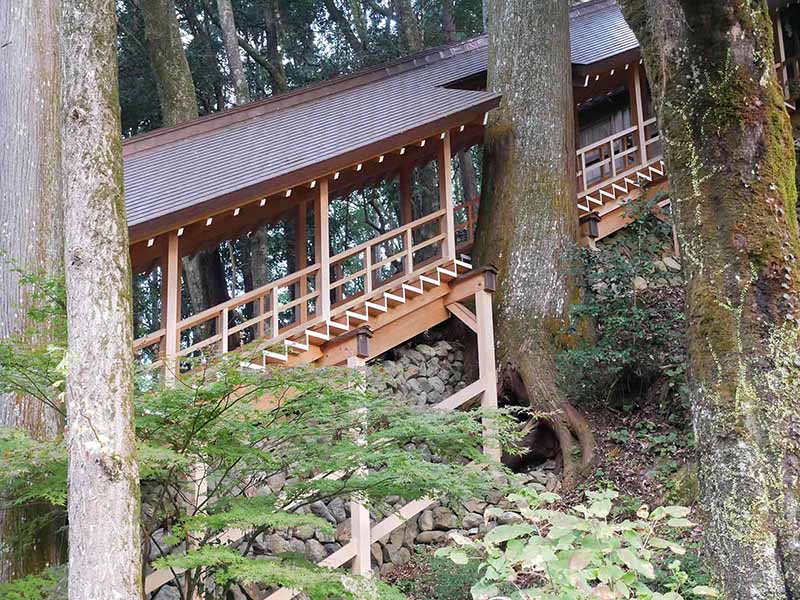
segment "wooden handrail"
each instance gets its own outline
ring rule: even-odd
[[[585,153],[605,145],[620,137],[623,137],[637,131],[638,129],[638,124],[629,128],[613,134],[596,142],[581,148],[576,151],[576,155],[585,154]]]

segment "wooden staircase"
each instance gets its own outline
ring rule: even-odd
[[[659,158],[630,172],[608,182],[600,188],[596,188],[579,198],[578,208],[587,213],[591,213],[609,203],[617,201],[621,197],[628,196],[637,190],[645,187],[666,177],[666,170],[664,160]]]
[[[460,258],[433,262],[430,267],[398,281],[388,289],[367,295],[355,305],[348,303],[338,309],[334,307],[330,318],[320,322],[312,323],[305,329],[282,341],[281,345],[262,350],[262,369],[271,364],[285,365],[312,362],[319,356],[318,348],[334,340],[338,337],[360,328],[368,327],[374,320],[411,301],[425,296],[432,290],[438,289],[472,269],[472,264]],[[245,365],[253,369],[252,363]]]

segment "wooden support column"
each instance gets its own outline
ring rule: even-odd
[[[441,141],[440,152],[438,159],[439,191],[440,209],[445,209],[444,224],[444,230],[445,238],[442,248],[443,259],[451,260],[456,258],[456,251],[454,215],[452,183],[451,148],[450,134],[448,130]]]
[[[635,62],[631,71],[632,84],[630,87],[633,93],[630,97],[632,101],[631,105],[632,111],[632,119],[638,128],[638,138],[640,162],[643,165],[647,163],[648,159],[647,153],[646,134],[644,123],[645,122],[643,109],[640,70],[638,62]]]
[[[371,574],[371,532],[369,511],[364,505],[360,496],[354,496],[350,503],[351,519],[351,540],[356,549],[352,564],[352,571],[354,575],[367,576]],[[348,367],[358,371],[363,375],[366,362],[365,358],[356,355],[348,357],[347,362]],[[356,432],[359,437],[356,443],[363,444],[363,432]]]
[[[314,244],[315,260],[319,264],[320,269],[316,285],[320,293],[316,307],[317,315],[327,320],[330,316],[330,252],[328,180],[325,176],[318,183],[318,194],[316,198],[314,207],[315,215],[315,229]]]
[[[788,85],[788,67],[786,63],[786,59],[783,32],[780,10],[776,10],[774,21],[774,32],[778,47],[778,62],[781,66],[779,77],[779,83],[785,100],[790,100],[790,95]]]
[[[163,370],[165,381],[173,380],[177,374],[177,355],[180,343],[177,328],[177,324],[180,319],[181,293],[181,264],[179,256],[179,237],[176,230],[167,234],[164,244],[161,267],[161,325],[165,332],[163,345],[160,349],[164,366]]]
[[[412,170],[410,165],[403,165],[400,170],[399,175],[400,215],[402,224],[407,224],[413,221],[412,179]],[[406,252],[404,258],[404,272],[409,275],[413,270],[413,232],[409,229],[404,234],[404,244]]]
[[[308,265],[307,254],[307,200],[301,200],[297,208],[295,238],[295,245],[296,267],[298,271],[305,269]],[[299,322],[304,322],[308,320],[308,302],[303,302],[298,306],[299,314]],[[308,293],[308,276],[303,276],[300,281],[299,286],[299,297],[305,297]]]
[[[484,388],[481,404],[482,409],[492,410],[498,408],[497,387],[497,378],[493,328],[492,297],[494,274],[487,272],[487,277],[491,274],[492,285],[488,285],[488,278],[486,288],[477,291],[475,295],[478,347],[479,376]],[[484,435],[486,439],[484,446],[484,452],[490,457],[500,461],[501,451],[497,443],[489,439],[494,435],[490,425],[484,419]]]

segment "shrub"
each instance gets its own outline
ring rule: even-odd
[[[588,599],[613,600],[619,598],[658,600],[683,600],[685,592],[695,596],[716,596],[716,591],[704,585],[687,590],[688,577],[683,577],[680,562],[672,557],[685,555],[685,549],[670,537],[677,532],[693,525],[687,518],[690,509],[677,506],[655,508],[652,512],[645,506],[640,507],[634,520],[612,521],[610,517],[617,495],[615,491],[587,492],[587,504],[575,506],[569,511],[553,510],[547,506],[559,499],[556,494],[526,489],[508,498],[520,505],[525,522],[498,526],[487,533],[483,539],[474,541],[459,535],[451,534],[457,545],[438,550],[437,554],[461,565],[478,562],[481,579],[470,589],[474,599],[496,598],[553,600]],[[663,562],[668,565],[660,583],[661,591],[651,588],[656,579],[656,567]],[[510,584],[515,591],[504,595],[501,588]]]
[[[644,387],[663,376],[675,397],[683,398],[686,392],[685,375],[683,292],[675,282],[681,278],[677,274],[663,271],[666,267],[662,260],[670,251],[672,232],[670,222],[654,210],[656,200],[646,202],[634,202],[625,208],[633,223],[615,236],[614,243],[600,243],[596,250],[587,248],[575,250],[574,274],[584,285],[583,297],[571,309],[569,325],[566,330],[567,339],[574,340],[574,345],[561,352],[558,359],[561,382],[571,396],[588,401],[603,401],[616,400],[631,393],[638,396]],[[588,323],[591,329],[591,335],[582,334]]]

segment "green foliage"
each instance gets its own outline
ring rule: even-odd
[[[670,253],[672,234],[670,220],[662,220],[654,209],[658,199],[646,202],[633,202],[625,210],[632,223],[612,240],[603,240],[596,249],[583,248],[576,251],[575,276],[586,285],[583,298],[571,308],[570,323],[566,332],[577,343],[561,353],[558,360],[560,376],[566,390],[574,397],[587,401],[616,401],[641,394],[642,389],[661,376],[666,378],[673,396],[683,400],[686,394],[684,336],[684,319],[682,309],[682,295],[675,281],[680,277],[668,271],[662,259]],[[592,329],[591,335],[583,335],[587,323]]]
[[[691,580],[682,569],[680,561],[671,557],[686,555],[686,549],[670,538],[693,525],[687,518],[690,509],[678,506],[660,507],[650,511],[642,505],[633,520],[613,521],[611,517],[617,495],[614,491],[587,492],[587,503],[575,506],[569,511],[554,510],[547,507],[560,498],[554,494],[528,488],[508,497],[520,506],[525,522],[498,526],[487,533],[482,540],[475,541],[453,534],[457,546],[440,549],[436,555],[447,557],[456,564],[480,563],[481,580],[471,588],[472,597],[478,599],[494,597],[501,593],[500,586],[512,584],[514,590],[506,597],[521,600],[531,598],[556,600],[600,598],[610,600],[617,598],[633,598],[659,600],[680,600],[684,598],[717,594],[713,589],[703,586],[686,589]],[[667,560],[660,582],[656,580],[656,568]]]
[[[65,573],[63,569],[52,568],[46,570],[39,574],[29,576],[9,582],[0,582],[0,597],[4,600],[59,600],[67,598],[60,588],[64,587]]]
[[[142,528],[162,556],[161,564],[189,568],[189,584],[198,590],[209,573],[223,586],[256,581],[267,585],[291,585],[316,598],[347,597],[392,597],[392,591],[279,555],[264,561],[248,553],[258,535],[307,525],[330,532],[330,526],[307,511],[316,501],[357,496],[380,513],[390,510],[384,499],[394,495],[409,501],[431,496],[458,502],[483,494],[497,485],[483,470],[463,467],[470,462],[482,463],[482,417],[494,419],[501,445],[514,443],[513,420],[502,414],[426,411],[369,393],[362,373],[350,369],[332,368],[285,369],[263,372],[240,368],[239,355],[200,364],[169,387],[146,381],[137,387],[134,406],[138,456],[142,486]],[[41,442],[18,430],[0,428],[0,507],[44,504],[51,507],[50,516],[63,519],[67,488],[67,454],[63,438]],[[54,387],[64,358],[64,347],[28,347],[20,339],[3,342],[8,351],[0,355],[0,384],[10,389],[27,378],[31,389]],[[55,303],[51,310],[38,305],[34,310],[57,321],[64,318],[63,306],[53,294],[41,297],[42,303]],[[205,499],[196,506],[187,501],[195,485],[205,486]],[[241,530],[235,545],[229,545],[219,536],[228,529]],[[279,490],[269,486],[272,477],[281,476],[286,482]],[[169,550],[184,541],[191,551],[173,554]],[[38,366],[34,371],[19,356]]]
[[[473,561],[466,564],[457,564],[446,558],[436,556],[427,552],[412,559],[410,568],[415,569],[410,573],[404,572],[400,575],[392,575],[391,580],[396,587],[410,598],[423,600],[462,600],[470,597],[470,589],[480,579],[477,562]]]

